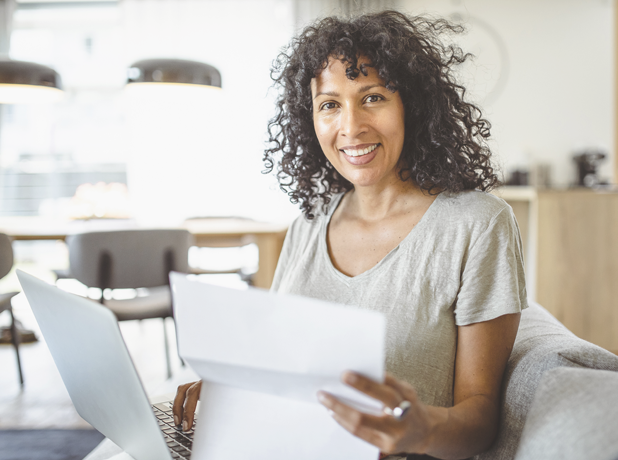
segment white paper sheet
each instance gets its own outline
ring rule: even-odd
[[[378,449],[351,435],[337,424],[317,401],[316,391],[323,389],[366,411],[380,411],[380,403],[342,384],[340,378],[343,370],[354,370],[376,380],[383,380],[385,318],[378,313],[295,296],[278,295],[255,289],[240,291],[204,284],[174,272],[171,276],[180,354],[204,381],[192,459],[303,460],[376,460]]]

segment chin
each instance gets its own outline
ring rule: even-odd
[[[365,178],[351,177],[353,178],[348,178],[348,181],[351,182],[354,187],[367,187],[371,186],[376,185],[379,181],[374,178]]]

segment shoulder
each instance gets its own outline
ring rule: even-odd
[[[505,216],[510,217],[512,211],[510,206],[502,199],[490,193],[477,190],[470,190],[457,193],[444,193],[441,197],[443,217],[456,222],[472,224],[473,223],[481,227],[486,227],[492,224],[496,220]]]
[[[477,241],[484,238],[488,235],[510,235],[520,233],[511,207],[502,199],[490,193],[476,190],[471,190],[457,193],[445,193],[439,196],[437,211],[433,215],[433,225],[439,227],[444,238],[465,241],[465,246],[470,247]]]
[[[293,221],[288,230],[287,238],[293,241],[297,241],[303,239],[312,234],[319,231],[321,220],[318,216],[311,220],[307,219],[305,215],[301,214]]]
[[[303,213],[293,221],[288,230],[288,239],[297,242],[314,238],[316,238],[320,232],[323,226],[327,224],[334,210],[337,206],[343,195],[343,193],[333,195],[325,211],[323,210],[322,203],[314,207],[314,219],[307,219]]]

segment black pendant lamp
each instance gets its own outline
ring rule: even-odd
[[[35,63],[6,59],[0,59],[0,103],[10,104],[25,103],[46,103],[57,102],[62,98],[63,94],[60,76],[56,71],[49,67]]]
[[[221,76],[218,70],[213,66],[203,63],[194,61],[178,59],[150,59],[139,61],[133,64],[128,70],[127,85],[142,84],[166,84],[195,85],[206,87],[212,87],[221,88]]]

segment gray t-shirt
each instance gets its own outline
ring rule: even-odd
[[[273,281],[272,290],[311,297],[381,312],[387,317],[385,370],[415,387],[422,403],[450,408],[453,404],[453,385],[457,335],[457,327],[493,319],[502,315],[519,312],[527,307],[521,240],[518,227],[510,206],[501,199],[481,191],[468,191],[456,194],[439,194],[420,221],[400,243],[374,267],[355,277],[345,276],[333,266],[328,253],[326,237],[329,220],[343,195],[334,196],[327,213],[318,213],[313,221],[308,221],[302,216],[295,220],[288,231]]]

